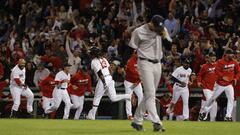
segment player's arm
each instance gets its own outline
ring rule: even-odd
[[[100,78],[105,88],[106,86],[106,82],[101,70],[100,69],[97,73],[99,78]]]
[[[139,38],[137,30],[136,29],[132,32],[131,39],[129,45],[131,47],[135,49],[137,49],[139,44],[140,38]]]
[[[236,63],[235,65],[235,69],[234,73],[235,71],[234,81],[234,85],[238,84],[237,83],[237,79],[238,81],[240,78],[240,67],[238,63]]]
[[[171,78],[171,80],[175,83],[183,84],[182,83],[184,82],[182,82],[172,75]]]
[[[13,72],[13,76],[14,80],[18,86],[24,86],[25,88],[25,84],[20,80],[20,76],[14,71]]]

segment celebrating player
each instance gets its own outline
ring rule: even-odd
[[[199,119],[203,121],[206,116],[215,100],[220,96],[222,92],[225,92],[228,102],[227,103],[227,111],[224,120],[227,121],[232,121],[232,114],[234,99],[234,92],[232,82],[235,86],[240,75],[240,71],[238,63],[233,58],[234,54],[232,50],[231,49],[227,49],[229,50],[226,50],[225,54],[222,59],[218,60],[217,63],[215,71],[217,76],[213,94],[211,98],[207,102],[203,108],[202,114],[201,112],[199,115]]]
[[[202,101],[202,104],[200,112],[201,113],[203,112],[203,108],[206,103],[211,97],[213,94],[213,90],[216,79],[217,75],[216,77],[215,69],[216,65],[215,60],[216,62],[216,56],[214,52],[210,52],[207,57],[207,63],[203,65],[202,66],[198,74],[197,81],[198,86],[203,88],[203,92],[204,98]],[[215,100],[214,103],[212,105],[210,113],[210,121],[215,121],[216,116],[217,112],[217,103]],[[207,116],[206,118],[203,119],[207,119]]]
[[[68,119],[70,110],[71,106],[72,108],[72,103],[71,103],[69,95],[67,90],[69,82],[70,82],[70,78],[69,69],[71,65],[67,64],[64,64],[64,66],[63,70],[58,72],[55,77],[55,81],[57,84],[54,89],[53,92],[53,105],[52,105],[44,112],[46,113],[50,113],[57,110],[59,107],[61,102],[63,101],[65,103],[64,114],[63,119]]]
[[[84,101],[84,96],[85,92],[89,94],[92,92],[92,84],[90,75],[88,73],[87,67],[85,66],[83,66],[78,72],[71,77],[71,84],[69,88],[69,93],[73,104],[72,108],[77,109],[75,113],[74,119],[79,119],[80,116],[83,109]]]
[[[188,104],[189,96],[189,88],[188,90],[189,79],[192,72],[191,68],[189,67],[190,65],[190,61],[189,59],[185,59],[182,63],[183,65],[175,69],[173,73],[172,74],[172,79],[174,83],[173,90],[173,97],[169,107],[167,110],[168,113],[172,112],[174,108],[174,107],[178,100],[180,96],[181,96],[183,103],[183,118],[184,120],[188,120],[189,118],[189,108]]]
[[[56,84],[58,83],[55,80],[54,82],[55,74],[56,74],[55,71],[51,71],[49,75],[41,81],[40,81],[39,85],[41,94],[42,94],[42,101],[43,99],[42,106],[43,110],[44,108],[44,113],[46,113],[48,108],[50,108],[50,104],[51,105],[53,100],[52,95],[54,89]]]
[[[20,59],[19,58],[18,63],[12,70],[10,80],[10,91],[13,98],[13,104],[11,112],[11,118],[15,118],[17,117],[17,113],[20,103],[21,99],[21,95],[27,98],[27,112],[30,113],[33,111],[33,104],[34,96],[32,92],[29,88],[25,83],[26,73],[25,66],[26,62],[24,59]]]
[[[125,92],[132,95],[134,90],[134,92],[138,99],[138,106],[142,100],[143,96],[143,92],[141,82],[138,71],[137,70],[137,55],[134,51],[130,59],[128,60],[125,71],[126,73],[124,84],[125,88]],[[126,111],[128,119],[133,119],[132,114],[132,105],[130,101],[126,100]]]
[[[114,102],[124,99],[130,100],[131,96],[130,94],[126,94],[118,95],[116,93],[114,81],[110,73],[110,66],[106,58],[102,57],[100,54],[100,50],[98,47],[94,46],[90,48],[90,54],[93,58],[92,62],[91,63],[91,67],[95,73],[97,77],[98,81],[96,86],[95,93],[93,101],[93,106],[91,110],[89,112],[86,118],[91,120],[95,120],[95,117],[97,109],[101,99],[106,91],[111,101]]]

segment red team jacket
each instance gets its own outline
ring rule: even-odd
[[[92,83],[91,78],[89,74],[85,74],[81,71],[78,71],[76,74],[71,77],[71,81],[70,82],[71,84],[68,88],[69,95],[70,94],[78,96],[83,96],[85,92],[85,91],[92,92]],[[76,85],[77,87],[77,89],[73,89],[73,86],[72,85]]]
[[[216,79],[217,84],[221,85],[222,86],[226,86],[232,84],[233,80],[235,79],[239,79],[240,73],[240,69],[238,64],[237,61],[233,60],[231,61],[227,61],[223,58],[219,60],[218,60],[215,71],[217,76],[217,81]],[[227,81],[223,80],[223,76],[227,76],[230,80],[231,81]]]
[[[216,64],[215,64],[205,63],[207,64],[203,64],[202,67],[199,72],[197,78],[197,82],[201,82],[202,84],[203,89],[206,89],[213,90],[213,89],[217,76],[215,72]]]
[[[44,96],[50,98],[52,98],[52,93],[54,88],[57,83],[57,82],[54,81],[55,79],[54,75],[51,74],[48,76],[39,83],[39,86],[41,91],[43,95]]]
[[[126,74],[125,79],[126,80],[132,83],[139,83],[141,82],[137,68],[137,59],[138,59],[136,54],[133,54],[129,60],[128,60],[125,70]]]

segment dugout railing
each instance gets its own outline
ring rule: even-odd
[[[35,87],[32,87],[30,88],[34,94],[34,101],[33,105],[34,113],[33,111],[34,117],[35,118],[37,118],[38,106],[38,105],[41,100],[41,96],[39,92],[39,89]],[[118,113],[117,115],[118,119],[124,119],[125,115],[125,104],[124,100],[117,102],[118,109]],[[198,88],[194,88],[192,89],[191,89],[189,94],[190,98],[194,98],[201,99],[202,95],[202,90]],[[9,92],[9,87],[5,87],[3,91],[3,94],[5,98],[3,98],[0,100],[0,104],[4,102],[9,102],[12,100],[10,99],[9,99],[7,95],[9,95],[10,91]],[[170,92],[166,89],[168,88],[159,88],[157,91],[157,92],[156,96],[159,97],[163,96],[165,93],[169,93]],[[237,117],[237,121],[240,121],[240,107],[239,108],[238,106],[240,106],[240,97],[237,100]],[[89,95],[91,96],[85,96],[85,102],[92,102],[93,98],[93,95]],[[122,87],[117,87],[116,89],[117,93],[124,93],[125,91],[126,90]],[[101,101],[102,102],[111,102],[107,95],[104,95]],[[157,103],[157,109],[160,114],[160,107],[159,102],[155,102]],[[226,96],[221,96],[224,97]]]

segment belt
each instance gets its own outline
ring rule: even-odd
[[[104,77],[111,76],[109,73],[108,75],[104,75]]]
[[[143,60],[148,61],[154,64],[159,63],[159,60],[155,59],[154,60],[145,58],[139,57],[140,60]]]
[[[185,88],[180,84],[176,83],[176,85],[182,88]],[[186,87],[186,86],[185,85],[185,87]]]

